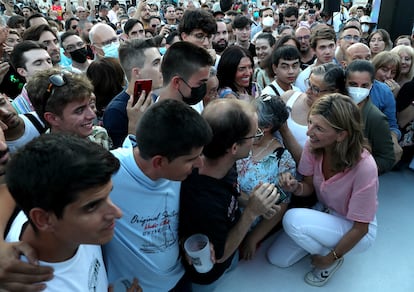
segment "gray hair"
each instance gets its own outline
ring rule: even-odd
[[[285,123],[288,118],[289,114],[288,108],[284,102],[279,96],[273,95],[269,95],[265,94],[258,98],[254,102],[257,110],[258,120],[258,124],[260,128],[271,127],[271,133],[273,133],[280,129],[281,126]]]

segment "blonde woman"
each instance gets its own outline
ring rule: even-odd
[[[413,64],[414,60],[414,49],[410,46],[403,45],[399,45],[397,46],[390,51],[399,55],[400,59],[400,73],[396,80],[398,83],[401,88],[405,83],[406,83],[412,80],[414,76],[414,68]]]
[[[294,208],[287,211],[283,219],[284,232],[280,235],[269,249],[268,254],[269,261],[273,264],[284,267],[294,264],[307,254],[311,254],[311,261],[314,268],[305,275],[305,282],[314,286],[322,286],[327,282],[343,263],[343,259],[345,254],[362,252],[368,249],[373,243],[376,237],[376,219],[378,184],[377,166],[374,159],[368,149],[368,145],[364,137],[361,113],[357,105],[347,96],[335,93],[322,97],[313,103],[308,116],[308,129],[307,134],[309,138],[305,146],[298,168],[298,172],[303,175],[303,180],[299,181],[289,173],[282,174],[279,179],[279,183],[285,191],[291,192],[299,196],[307,196],[315,192],[319,202],[313,209],[299,208]]]

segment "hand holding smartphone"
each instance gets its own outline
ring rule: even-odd
[[[288,197],[288,196],[283,190],[280,186],[276,185],[276,187],[278,191],[279,195],[279,199],[277,200],[276,204],[279,204]]]
[[[152,80],[150,79],[140,79],[136,81],[135,82],[134,87],[133,102],[133,106],[136,104],[142,93],[142,91],[145,91],[145,99],[147,98],[152,89]],[[144,99],[143,103],[145,101]]]

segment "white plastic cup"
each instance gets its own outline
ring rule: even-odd
[[[211,256],[209,240],[207,236],[203,234],[195,234],[186,239],[184,244],[184,248],[186,252],[191,259],[194,267],[198,273],[206,273],[210,271],[213,267],[213,263],[211,260]]]

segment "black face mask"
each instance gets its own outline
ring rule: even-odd
[[[70,57],[71,55],[72,60],[78,63],[85,63],[87,60],[87,56],[88,52],[87,52],[86,48],[81,48],[74,51],[70,52]]]
[[[194,105],[198,103],[203,99],[206,94],[207,90],[207,86],[206,83],[204,83],[198,87],[193,87],[189,86],[187,82],[183,79],[181,78],[186,85],[191,88],[191,93],[190,97],[184,97],[184,96],[179,89],[179,91],[181,95],[184,102],[189,105]]]

